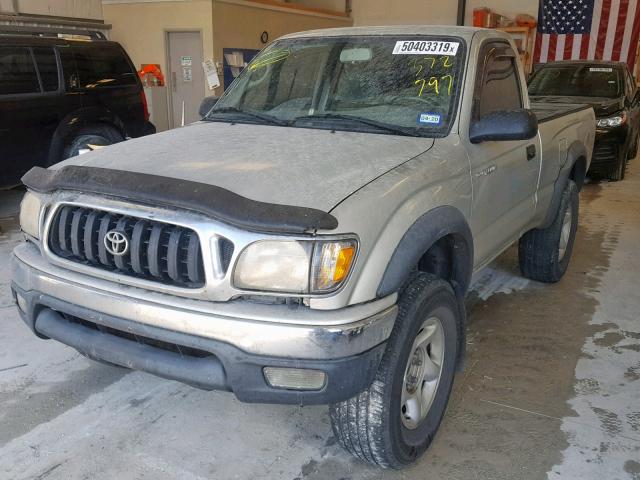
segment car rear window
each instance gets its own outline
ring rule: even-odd
[[[40,86],[30,49],[26,47],[0,46],[0,95],[36,93],[40,93]]]
[[[615,66],[604,64],[568,64],[545,65],[535,73],[529,85],[529,95],[601,97],[608,97],[613,98],[621,96],[624,91],[624,82],[621,69]]]
[[[100,88],[116,86],[136,85],[136,74],[131,67],[124,54],[119,48],[107,48],[103,47],[74,47],[74,52],[79,78],[80,88]]]

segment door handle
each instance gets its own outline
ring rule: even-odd
[[[527,161],[529,161],[536,157],[536,148],[534,144],[527,146],[526,151]]]
[[[171,72],[171,76],[172,90],[174,93],[177,92],[177,79],[176,72]]]

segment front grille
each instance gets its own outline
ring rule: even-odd
[[[141,344],[150,346],[173,353],[177,353],[183,356],[188,356],[198,358],[203,358],[213,356],[210,352],[183,345],[176,344],[138,335],[95,323],[78,317],[66,314],[62,314],[64,318],[70,322],[78,324],[101,332],[105,334],[111,335]]]
[[[69,205],[63,205],[56,212],[49,229],[48,246],[54,254],[64,259],[100,269],[129,276],[186,288],[199,288],[205,285],[205,279],[201,247],[197,234],[190,229],[153,220],[143,219],[100,210]],[[105,236],[111,231],[120,232],[127,238],[129,247],[124,255],[112,255],[105,246]],[[221,239],[220,246],[221,261],[225,270],[229,265],[233,251],[233,243]]]

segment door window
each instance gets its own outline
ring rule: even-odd
[[[42,84],[43,91],[48,92],[57,91],[59,86],[57,62],[54,50],[50,47],[34,47],[33,51]]]
[[[32,56],[28,47],[14,47],[4,46],[0,48],[0,95],[5,95],[35,93],[40,92],[40,87]]]
[[[132,85],[136,85],[136,74],[131,67],[124,54],[120,49],[114,48],[79,47],[74,49],[74,53],[79,77],[80,88],[97,88],[115,86]]]
[[[513,50],[505,44],[489,44],[484,49],[485,54],[484,67],[482,71],[481,82],[475,108],[476,118],[481,118],[494,111],[519,109],[523,107],[516,59]]]

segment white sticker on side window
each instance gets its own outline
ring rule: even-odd
[[[455,56],[459,46],[459,42],[434,41],[416,40],[408,40],[406,41],[397,41],[393,51],[393,55],[411,55],[434,54]]]
[[[588,70],[591,72],[605,72],[609,73],[613,71],[612,68],[596,67],[592,67]]]

